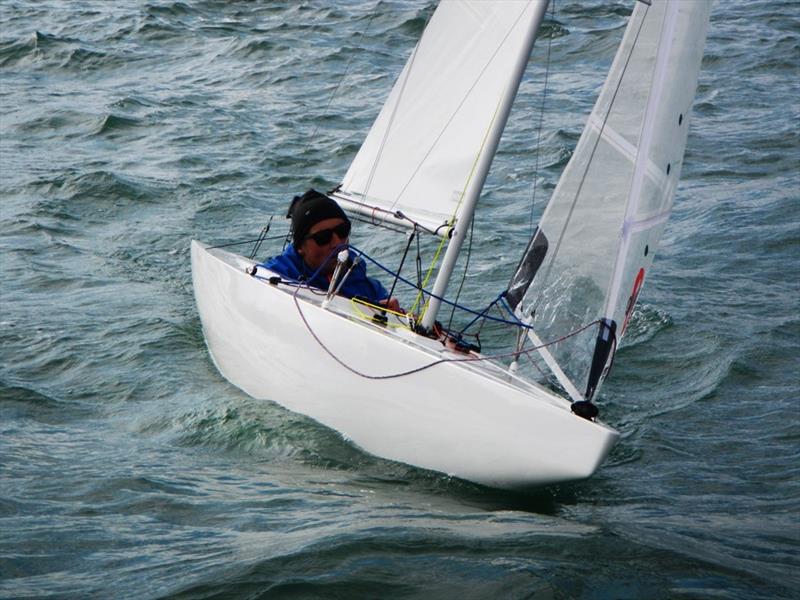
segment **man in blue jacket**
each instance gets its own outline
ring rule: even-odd
[[[329,197],[312,189],[299,197],[295,197],[289,209],[292,222],[292,242],[281,255],[268,259],[263,266],[288,280],[303,282],[314,287],[327,290],[337,262],[337,247],[348,244],[351,222],[339,205]],[[389,293],[377,279],[367,276],[365,263],[358,260],[338,292],[345,297],[360,297],[371,303],[385,306],[391,310],[399,311],[399,303],[396,298],[389,298]]]

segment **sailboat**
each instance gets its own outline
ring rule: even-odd
[[[418,289],[426,303],[417,315],[384,315],[381,311],[335,293],[281,280],[256,260],[194,240],[191,249],[194,293],[209,353],[222,376],[251,396],[276,402],[337,431],[348,440],[371,454],[493,487],[516,489],[587,478],[597,471],[620,435],[599,418],[594,404],[630,318],[671,209],[681,169],[710,10],[710,1],[637,0],[606,80],[573,155],[531,237],[520,241],[521,261],[500,298],[516,328],[509,353],[497,358],[435,334],[439,309],[448,303],[448,286],[480,198],[481,191],[548,6],[548,0],[452,0],[438,5],[339,187],[327,193],[350,214],[380,225],[442,239],[443,254],[432,289]],[[542,384],[518,365],[531,354],[543,363],[558,386]]]

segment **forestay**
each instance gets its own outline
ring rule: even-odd
[[[457,216],[472,178],[481,177],[476,168],[482,155],[495,150],[487,142],[495,129],[504,125],[503,105],[510,88],[515,93],[519,75],[516,68],[521,56],[526,60],[532,44],[531,23],[540,18],[547,0],[521,2],[517,0],[467,1],[442,2],[436,10],[346,175],[336,196],[347,209],[383,218],[397,211],[426,227],[443,233]]]
[[[559,182],[509,288],[508,301],[534,328],[532,339],[550,340],[601,318],[601,342],[596,327],[551,347],[553,356],[544,357],[564,370],[557,375],[567,387],[582,389],[589,399],[599,388],[601,375],[626,327],[669,215],[682,164],[687,135],[688,118],[695,92],[711,1],[656,1],[637,3],[606,81],[574,153]]]

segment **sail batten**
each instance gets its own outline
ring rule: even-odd
[[[650,156],[650,149],[654,141],[656,121],[655,116],[661,105],[663,97],[663,87],[666,83],[668,62],[677,20],[678,5],[673,2],[664,4],[665,13],[663,18],[662,33],[659,38],[653,71],[653,76],[642,121],[640,140],[627,200],[625,224],[637,214],[647,166]],[[630,250],[630,229],[623,227],[621,234],[622,240],[612,271],[611,282],[603,317],[607,319],[614,319],[616,308],[621,291],[622,278]]]

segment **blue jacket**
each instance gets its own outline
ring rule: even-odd
[[[325,290],[329,288],[329,280],[325,275],[317,274],[314,278],[310,279],[314,274],[314,270],[307,266],[295,249],[293,244],[289,244],[283,254],[270,258],[261,265],[290,281],[303,282],[313,287]],[[372,303],[377,303],[388,298],[389,294],[383,285],[376,279],[366,275],[366,266],[363,260],[357,263],[350,273],[338,294],[350,298],[358,296]]]

